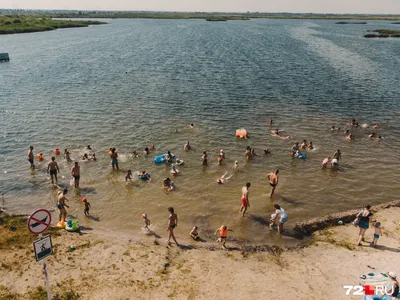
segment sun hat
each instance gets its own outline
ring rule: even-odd
[[[392,271],[391,271],[387,274],[394,279],[398,278],[397,277],[396,273]]]

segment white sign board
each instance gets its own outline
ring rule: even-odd
[[[51,221],[51,215],[49,211],[44,209],[40,209],[32,213],[28,220],[28,228],[30,232],[34,234],[38,234],[42,233],[47,230],[47,229],[50,225]]]
[[[53,253],[51,240],[51,236],[49,235],[46,236],[33,242],[34,249],[35,255],[37,261],[41,260],[50,255]]]

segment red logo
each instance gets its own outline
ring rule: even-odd
[[[364,294],[367,295],[375,295],[375,291],[374,286],[366,285],[364,288]]]

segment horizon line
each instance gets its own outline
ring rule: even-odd
[[[143,13],[141,12],[149,13],[177,13],[200,14],[209,14],[213,13],[218,14],[280,14],[303,15],[326,15],[349,16],[361,16],[359,15],[368,16],[400,16],[400,14],[386,14],[364,13],[329,13],[307,12],[272,12],[250,11],[243,12],[233,11],[184,11],[170,10],[172,11],[165,10],[161,11],[153,10],[116,10],[82,9],[58,9],[52,8],[46,9],[18,8],[0,8],[0,11],[4,10],[13,11],[21,11],[19,10],[28,11],[50,11],[77,12],[81,11],[88,12],[132,12]]]

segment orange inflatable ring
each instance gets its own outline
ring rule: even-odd
[[[60,149],[56,148],[54,151],[56,155],[59,155],[61,153]]]
[[[243,129],[237,129],[236,132],[236,137],[243,138],[245,138],[247,136],[247,132],[246,130],[242,128]]]

